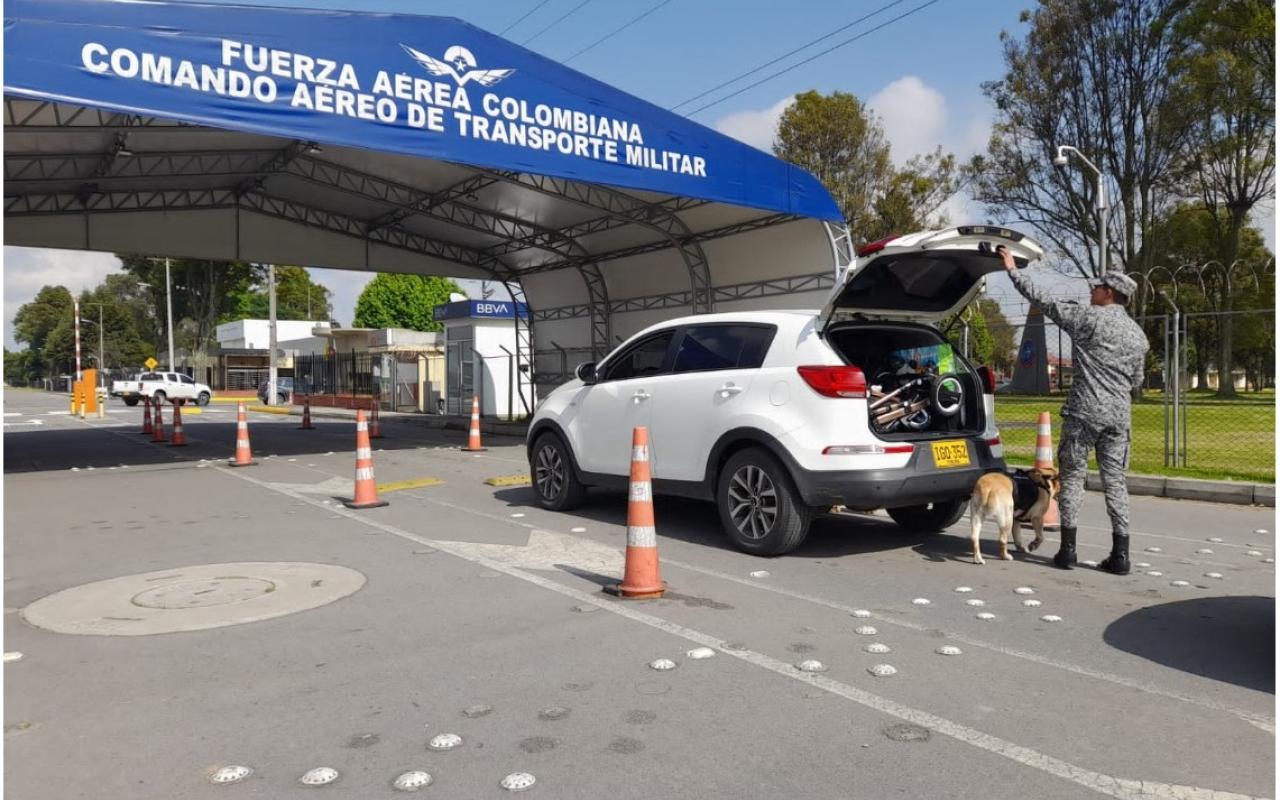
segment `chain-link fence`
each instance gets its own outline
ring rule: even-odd
[[[1150,316],[1138,318],[1149,338],[1146,378],[1134,404],[1130,470],[1134,472],[1271,482],[1275,481],[1275,321],[1273,309]],[[1030,463],[1034,456],[1036,421],[1041,410],[1053,413],[1054,441],[1058,442],[1059,412],[1072,381],[1071,339],[1049,320],[1040,332],[1024,325],[988,326],[981,341],[970,341],[970,359],[991,363],[998,371],[997,414],[1006,456],[1011,463]],[[1233,368],[1228,378],[1235,392],[1219,393],[1222,378],[1217,367],[1223,316],[1232,317]],[[1013,380],[1021,361],[1038,376],[1028,391],[1026,379]],[[1044,349],[1029,354],[1023,345],[1028,338],[1034,341],[1043,332]],[[990,339],[1000,344],[991,349]]]

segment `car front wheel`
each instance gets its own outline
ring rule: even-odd
[[[124,400],[125,404],[132,407],[137,405],[140,401],[138,397],[127,397],[122,399]]]
[[[744,552],[764,556],[774,556],[787,553],[799,546],[807,535],[812,513],[802,502],[787,471],[773,455],[760,448],[752,447],[733,454],[720,473],[716,498],[722,526],[733,543]]]
[[[567,445],[556,434],[546,433],[539,437],[535,443],[530,460],[532,483],[540,504],[547,509],[558,511],[566,511],[580,505],[585,496],[585,487],[578,479],[572,463]]]
[[[153,403],[162,405],[167,401],[167,396],[165,392],[161,390],[162,391],[156,391],[153,396]]]
[[[200,406],[207,406],[211,399],[210,392],[201,392],[197,398],[197,404]]]
[[[921,505],[909,506],[887,509],[888,514],[901,527],[910,531],[927,532],[937,532],[943,530],[958,521],[964,510],[967,497],[950,500],[935,502]]]

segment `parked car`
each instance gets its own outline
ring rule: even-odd
[[[293,377],[278,377],[276,383],[276,405],[284,405],[290,402],[294,387],[293,381]],[[268,381],[263,381],[258,388],[258,396],[262,404],[267,405],[268,389]]]
[[[190,401],[202,406],[208,404],[214,395],[209,386],[197,382],[188,376],[171,372],[144,372],[132,379],[112,382],[111,395],[122,398],[127,405],[136,406],[143,397],[150,397],[153,401],[162,403],[178,399]]]
[[[963,309],[977,295],[983,276],[1002,268],[994,246],[1007,245],[1021,268],[1044,255],[1039,244],[1003,227],[967,226],[900,237],[866,246],[832,291],[824,308],[814,311],[743,311],[686,317],[652,325],[629,339],[599,362],[580,365],[576,378],[551,392],[537,408],[528,434],[527,453],[538,499],[546,509],[567,510],[581,502],[588,486],[626,488],[633,427],[649,428],[654,492],[715,501],[725,532],[738,548],[758,555],[779,555],[801,544],[815,513],[840,505],[857,511],[884,508],[901,527],[937,531],[957,521],[975,480],[984,472],[1004,468],[994,402],[994,373],[987,367],[976,368],[951,348],[935,324]]]

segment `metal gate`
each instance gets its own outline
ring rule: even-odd
[[[475,362],[473,346],[473,338],[474,334],[472,326],[458,325],[449,330],[446,356],[447,388],[446,413],[452,415],[470,414],[471,406],[471,398],[479,394],[475,379]]]

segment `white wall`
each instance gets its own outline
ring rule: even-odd
[[[226,348],[259,349],[268,349],[270,340],[270,327],[269,320],[259,320],[247,319],[225,323],[216,327],[216,335],[219,346]],[[298,339],[311,338],[313,328],[328,323],[308,320],[277,320],[277,343]]]
[[[522,410],[519,399],[513,397],[514,392],[510,387],[511,368],[502,347],[515,354],[516,349],[516,337],[512,320],[486,319],[474,319],[475,335],[474,348],[476,353],[487,357],[484,361],[482,400],[482,415],[506,418],[509,412],[509,402],[514,400],[516,412]]]

